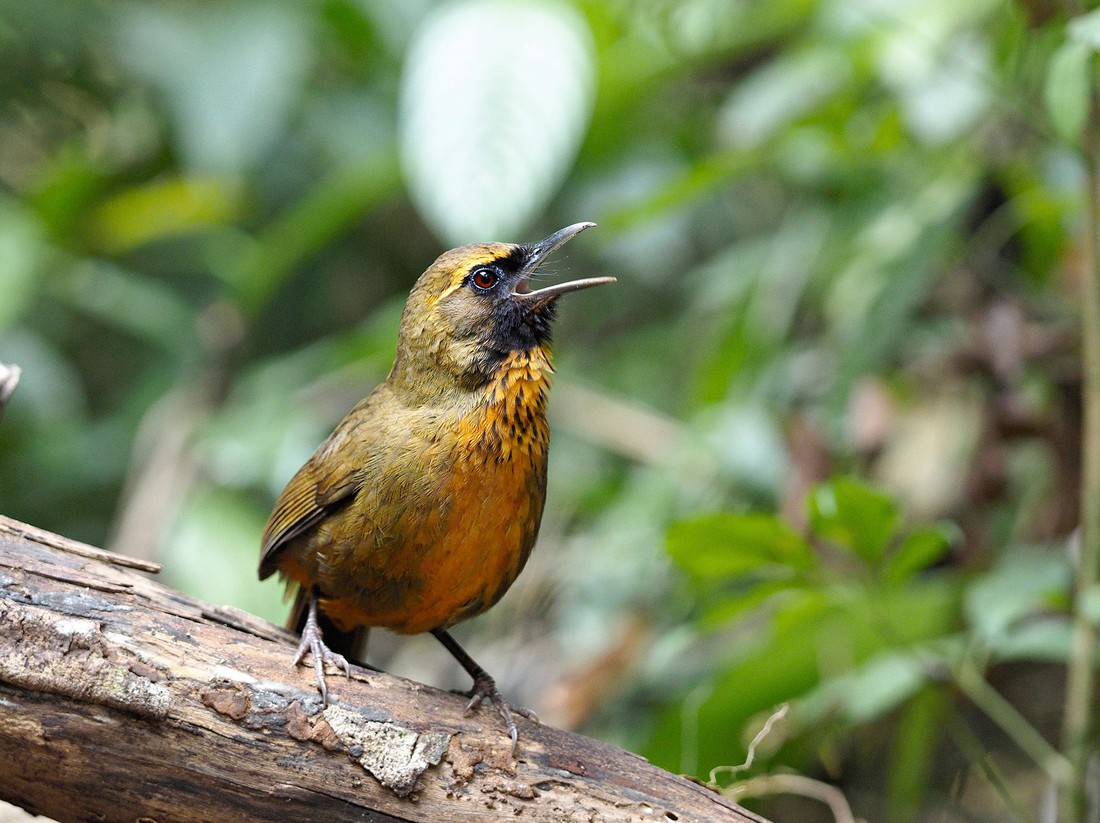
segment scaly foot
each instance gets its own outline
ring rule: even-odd
[[[493,678],[483,671],[476,677],[472,688],[467,694],[471,698],[464,711],[468,714],[484,700],[488,700],[497,710],[505,722],[512,744],[511,751],[515,753],[518,743],[518,731],[513,714],[517,714],[532,720],[537,723],[539,719],[532,710],[522,707],[511,706],[506,702],[496,686]]]
[[[302,632],[302,638],[293,660],[293,665],[297,666],[301,663],[307,652],[311,654],[317,682],[322,698],[323,704],[327,706],[327,687],[324,667],[324,663],[330,663],[343,670],[346,676],[350,678],[350,665],[345,657],[329,649],[323,642],[323,636],[317,618],[317,599],[315,595],[311,598],[306,620]]]
[[[510,706],[503,698],[496,686],[493,678],[478,664],[474,661],[444,628],[437,628],[430,631],[459,663],[473,679],[473,688],[466,694],[471,698],[466,707],[466,713],[471,712],[482,700],[487,700],[494,705],[506,724],[512,744],[512,754],[514,754],[518,743],[518,732],[513,715],[514,713],[538,722],[537,716],[529,709]]]

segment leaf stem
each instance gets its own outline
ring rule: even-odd
[[[987,682],[971,661],[965,661],[954,670],[955,680],[968,698],[1004,731],[1014,743],[1060,787],[1073,782],[1073,767],[1070,761],[1043,737],[1012,704]]]
[[[1072,769],[1070,779],[1059,787],[1059,820],[1063,823],[1076,823],[1084,818],[1086,768],[1088,757],[1087,738],[1092,721],[1091,712],[1097,637],[1096,626],[1086,612],[1087,597],[1096,588],[1100,561],[1100,257],[1097,233],[1100,222],[1100,193],[1098,187],[1097,137],[1100,130],[1094,87],[1090,93],[1089,115],[1082,136],[1082,155],[1085,171],[1086,203],[1083,254],[1082,301],[1083,419],[1079,545],[1074,580],[1073,630],[1067,669],[1067,680],[1063,722],[1062,750]]]
[[[963,754],[970,762],[971,767],[977,768],[1001,800],[1012,823],[1022,823],[1033,820],[1014,797],[1007,784],[983,745],[968,726],[964,717],[956,711],[952,720],[947,726],[948,733]]]

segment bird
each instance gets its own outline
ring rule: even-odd
[[[380,626],[406,636],[430,631],[473,679],[466,712],[488,700],[503,718],[515,752],[519,734],[512,712],[534,718],[533,712],[507,704],[492,677],[455,640],[448,629],[489,609],[503,596],[524,567],[537,537],[545,500],[549,430],[545,412],[553,367],[550,346],[558,299],[564,294],[616,282],[614,277],[592,277],[531,289],[531,279],[551,254],[594,223],[582,222],[565,227],[536,244],[481,243],[462,246],[441,254],[414,283],[402,314],[394,361],[388,376],[344,417],[281,491],[262,534],[259,571],[261,581],[278,572],[295,599],[287,625],[302,634],[292,663],[299,666],[310,654],[321,699],[327,705],[326,662],[351,676],[347,655],[361,655],[368,629]]]

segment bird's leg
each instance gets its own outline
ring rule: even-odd
[[[324,667],[325,662],[331,663],[342,670],[350,679],[350,666],[345,657],[330,650],[323,642],[323,636],[317,619],[318,594],[315,588],[310,593],[309,603],[306,620],[301,633],[301,640],[293,660],[294,665],[300,664],[308,651],[312,656],[316,679],[322,698],[323,704],[327,705],[327,688]]]
[[[468,693],[470,700],[465,709],[467,713],[484,700],[489,700],[497,710],[506,723],[512,743],[513,754],[518,743],[518,730],[512,713],[516,713],[538,723],[538,716],[528,708],[509,706],[497,688],[494,680],[457,642],[445,629],[439,628],[430,631],[474,680],[473,686]]]

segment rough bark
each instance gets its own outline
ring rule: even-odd
[[[0,517],[0,798],[59,821],[327,821],[459,821],[517,817],[531,821],[763,821],[706,788],[656,768],[638,756],[588,738],[521,720],[521,743],[514,757],[498,716],[489,709],[464,716],[464,698],[399,678],[355,668],[351,680],[330,673],[331,704],[322,707],[309,670],[289,666],[295,642],[291,634],[244,612],[207,605],[169,589],[139,572],[155,565],[115,555]]]

